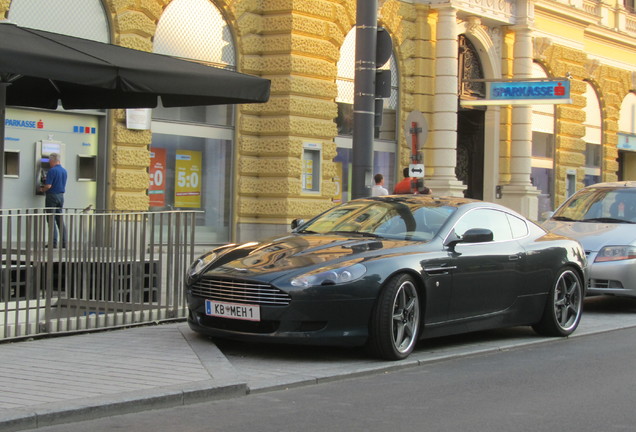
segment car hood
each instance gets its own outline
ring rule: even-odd
[[[286,273],[293,272],[302,268],[308,270],[344,261],[354,263],[380,256],[389,256],[396,253],[395,249],[400,249],[400,254],[404,252],[404,247],[411,246],[417,243],[412,241],[365,238],[360,236],[350,237],[335,235],[292,234],[287,236],[247,246],[243,245],[227,248],[220,252],[219,257],[213,261],[206,271],[208,275],[212,273],[229,277],[254,278],[265,280],[272,280]]]
[[[542,225],[545,230],[565,236],[573,238],[579,241],[587,251],[598,252],[604,245],[625,245],[633,243],[636,239],[636,225],[632,224],[616,223],[599,223],[575,222],[548,220]]]

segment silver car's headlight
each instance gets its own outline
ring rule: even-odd
[[[197,275],[203,271],[209,264],[217,258],[216,252],[210,252],[201,256],[193,262],[188,271],[188,276],[193,277]]]
[[[636,259],[636,247],[631,245],[618,245],[616,246],[606,246],[601,249],[595,258],[594,262],[600,262],[619,261],[623,260]]]
[[[325,285],[333,285],[342,284],[354,281],[362,277],[366,272],[366,267],[361,264],[358,263],[343,267],[324,267],[309,273],[304,274],[296,277],[291,280],[291,285],[298,287],[303,287]]]

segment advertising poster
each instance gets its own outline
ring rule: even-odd
[[[151,148],[150,154],[151,158],[149,172],[150,181],[149,186],[149,191],[150,207],[165,207],[165,190],[166,168],[166,149],[162,148]]]
[[[202,155],[200,151],[177,150],[175,158],[175,195],[174,206],[178,208],[201,208],[201,167]]]
[[[342,203],[342,162],[335,162],[334,164],[336,168],[336,173],[333,179],[334,184],[335,182],[336,187],[336,191],[335,195],[332,200],[335,203]]]

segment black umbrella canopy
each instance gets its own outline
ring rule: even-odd
[[[156,108],[160,96],[165,107],[266,102],[269,97],[270,81],[262,78],[204,65],[168,56],[150,53],[65,35],[21,27],[7,21],[0,21],[0,81],[10,83],[6,90],[6,105],[57,109],[58,99],[66,109],[113,108]]]
[[[85,39],[22,27],[5,20],[0,21],[0,209],[2,205],[4,170],[4,129],[6,105],[56,109],[60,101],[65,109],[137,108],[155,108],[160,98],[165,107],[253,103],[265,102],[269,99],[270,81],[262,78],[204,65],[168,56],[150,53]]]

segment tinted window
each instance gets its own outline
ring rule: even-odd
[[[396,201],[353,201],[332,209],[304,225],[302,231],[321,233],[336,232],[367,233],[373,234],[383,237],[399,239],[430,240],[437,232],[442,225],[457,208],[446,206],[433,201],[426,204],[419,203]]]
[[[503,241],[512,239],[512,234],[506,213],[492,209],[478,209],[469,212],[461,218],[454,228],[457,235],[462,236],[468,230],[474,228],[483,228],[488,229],[493,232],[493,241]]]
[[[593,222],[599,219],[611,218],[619,221],[623,220],[628,221],[636,221],[636,190],[627,188],[591,188],[580,191],[571,198],[560,208],[554,214],[553,219],[562,219],[580,221],[588,221]]]
[[[507,214],[508,221],[511,229],[513,238],[520,238],[526,236],[528,233],[528,228],[525,221],[513,215]]]

